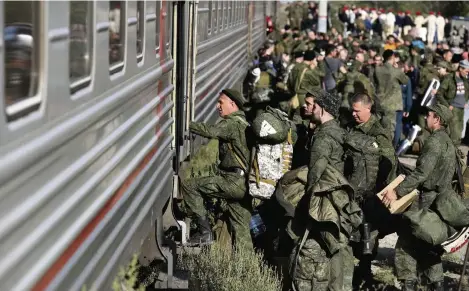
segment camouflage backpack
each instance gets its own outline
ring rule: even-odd
[[[375,137],[370,136],[363,133],[354,132],[347,135],[344,145],[344,172],[345,176],[353,187],[354,187],[356,198],[360,199],[375,194],[376,184],[378,174],[380,159],[380,149]]]
[[[255,157],[253,162],[249,184],[249,192],[251,196],[263,199],[269,199],[274,192],[277,182],[291,167],[293,150],[293,146],[297,139],[295,124],[289,120],[287,115],[278,109],[267,106],[265,112],[256,117],[252,125],[252,129],[257,141],[255,153]]]

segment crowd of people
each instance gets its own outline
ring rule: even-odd
[[[220,93],[217,108],[222,119],[216,125],[194,122],[189,126],[192,133],[219,141],[219,162],[216,173],[210,176],[182,179],[181,188],[187,214],[195,218],[198,227],[190,242],[196,244],[209,244],[215,239],[204,202],[207,198],[220,198],[226,201],[226,212],[231,236],[236,247],[256,248],[263,251],[267,261],[276,266],[283,265],[285,290],[375,290],[370,264],[378,251],[378,239],[393,233],[398,233],[395,260],[395,272],[403,290],[417,290],[417,284],[428,285],[431,290],[444,290],[441,255],[461,244],[469,230],[469,212],[460,196],[465,187],[453,187],[461,184],[464,156],[459,149],[464,125],[464,110],[469,105],[469,62],[466,47],[451,48],[439,33],[440,25],[423,39],[418,27],[427,21],[428,32],[432,31],[431,13],[424,21],[410,18],[410,13],[386,14],[380,9],[344,7],[339,16],[348,31],[345,37],[334,26],[326,33],[317,33],[317,5],[311,2],[306,4],[294,3],[288,7],[289,23],[281,29],[268,28],[268,39],[260,50],[247,75],[242,92],[227,88]],[[401,214],[391,214],[389,207],[401,199],[407,198],[418,189],[418,198]],[[397,149],[418,154],[416,166],[413,170],[401,164],[396,153]],[[410,148],[399,148],[411,126],[420,125],[421,131]],[[406,175],[393,187],[386,187],[400,175]],[[288,257],[288,264],[279,264],[278,257]],[[384,189],[383,197],[375,195]],[[354,267],[354,258],[360,261]]]

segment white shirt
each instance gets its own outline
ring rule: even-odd
[[[393,26],[394,25],[396,20],[395,16],[392,12],[388,12],[386,16],[386,24],[390,26]]]

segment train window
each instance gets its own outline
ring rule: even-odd
[[[239,8],[240,4],[237,0],[235,3],[234,16],[234,24],[236,25],[238,24],[239,16]]]
[[[228,18],[227,19],[227,26],[230,27],[232,26],[232,13],[233,1],[229,1],[229,5],[227,11]]]
[[[4,98],[6,115],[9,122],[25,116],[39,109],[41,102],[41,98],[38,94],[39,71],[40,23],[40,1],[4,1],[4,31],[3,35],[4,39],[4,56],[5,68],[4,79],[5,93]]]
[[[161,1],[156,1],[156,13],[155,11],[156,17],[156,38],[155,42],[156,52],[157,54],[159,52],[160,42],[160,38],[159,40],[160,34],[160,17],[161,5]]]
[[[212,20],[212,1],[211,1],[207,3],[209,4],[208,10],[209,8],[208,15],[208,24],[207,31],[209,36],[211,34]]]
[[[143,38],[144,32],[144,18],[145,20],[144,11],[144,1],[137,1],[137,37],[136,41],[137,51],[137,62],[140,62],[143,58],[143,52],[144,42]]]
[[[125,37],[124,33],[126,25],[125,5],[125,1],[110,1],[109,22],[110,23],[109,30],[109,58],[110,70],[111,74],[115,73],[123,69],[123,63],[125,52]]]
[[[223,14],[224,4],[223,2],[225,1],[219,1],[218,6],[218,15],[219,21],[218,19],[219,30],[222,31],[223,29]]]
[[[213,1],[212,3],[211,16],[211,20],[213,21],[211,26],[212,28],[213,33],[215,33],[217,30],[217,22],[218,18],[217,13],[217,7],[218,3],[217,1]]]
[[[70,1],[70,24],[69,61],[69,73],[72,93],[89,85],[91,80],[90,76],[91,72],[92,52],[92,10],[92,2],[84,1]]]
[[[228,26],[228,8],[230,4],[230,2],[228,1],[226,1],[223,8],[223,14],[224,22],[223,22],[225,30]]]

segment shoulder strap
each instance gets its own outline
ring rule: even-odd
[[[244,119],[239,116],[234,116],[234,118],[235,118],[242,123],[247,126],[250,126],[250,124]]]
[[[304,68],[300,76],[299,81],[297,84],[297,88],[295,88],[295,92],[298,91],[298,90],[300,86],[302,81],[305,74],[308,69],[309,68]]]
[[[233,154],[235,158],[244,171],[247,172],[247,167],[245,163],[244,163],[240,157],[236,152],[234,149],[232,144],[230,143],[228,143],[228,147]]]

